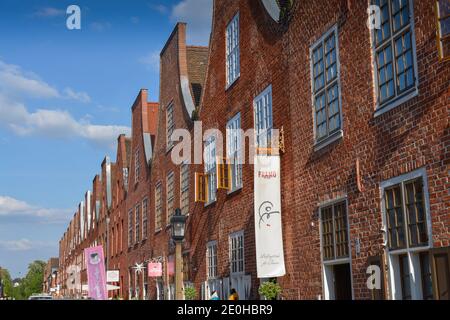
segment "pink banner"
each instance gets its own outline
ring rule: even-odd
[[[161,277],[162,275],[162,263],[149,263],[148,266],[148,276],[151,277]]]
[[[85,260],[87,268],[88,282],[88,287],[89,297],[98,300],[107,300],[106,274],[105,269],[103,249],[101,245],[96,247],[88,248],[84,249]]]

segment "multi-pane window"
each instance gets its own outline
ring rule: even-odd
[[[450,1],[446,0],[437,0],[436,3],[437,31],[437,38],[438,44],[439,56],[441,60],[446,60],[450,59]]]
[[[167,177],[167,222],[165,223],[169,224],[170,220],[170,217],[173,215],[174,211],[174,173],[172,172],[171,171]]]
[[[238,232],[231,235],[229,240],[230,250],[230,268],[231,274],[239,274],[244,273],[244,232]]]
[[[413,45],[414,40],[412,24],[412,9],[410,6],[410,0],[375,0],[374,4],[380,6],[381,20],[381,28],[374,31],[374,40],[376,71],[376,78],[378,93],[378,100],[379,108],[383,107],[394,100],[408,93],[416,87],[416,79],[414,67],[415,59]]]
[[[338,36],[337,28],[335,27],[329,31],[312,47],[311,53],[312,83],[313,99],[315,123],[315,141],[319,142],[339,131],[341,127],[340,88],[339,75]]]
[[[234,17],[228,25],[226,29],[226,66],[227,86],[229,86],[239,77],[240,73],[240,63],[239,34],[239,13],[234,16]]]
[[[139,204],[135,206],[135,243],[138,243],[141,239],[140,240],[141,232],[140,226],[141,220],[141,213],[140,215],[141,208],[140,204]]]
[[[133,244],[134,239],[133,238],[133,210],[130,210],[128,213],[128,247],[131,247]]]
[[[135,182],[136,184],[139,180],[140,176],[140,150],[136,150],[135,155],[135,174]]]
[[[189,184],[190,186],[189,179],[189,165],[187,164],[182,164],[180,170],[180,205],[181,213],[185,215],[189,213]]]
[[[148,200],[147,198],[143,200],[142,205],[142,236],[143,240],[147,239],[148,235]]]
[[[227,157],[231,164],[231,191],[234,191],[242,186],[242,175],[241,134],[241,117],[239,113],[229,121],[227,125]]]
[[[213,279],[217,277],[218,276],[217,255],[217,241],[213,241],[207,244],[207,275],[208,279]]]
[[[257,96],[254,101],[255,122],[256,138],[256,146],[260,148],[271,148],[272,132],[273,123],[272,104],[272,87],[268,86],[259,96]]]
[[[386,215],[388,234],[388,243],[390,249],[399,249],[409,247],[423,246],[428,244],[428,236],[424,198],[423,181],[421,177],[410,181],[400,183],[384,190]]]
[[[411,300],[412,296],[411,289],[411,281],[410,277],[411,275],[409,265],[409,260],[407,255],[405,254],[406,255],[401,255],[400,254],[399,259],[400,281],[401,283],[402,296],[403,300]]]
[[[171,104],[167,107],[166,112],[166,118],[167,144],[167,148],[169,149],[173,146],[173,142],[171,138],[175,128],[174,115],[174,106],[175,105]]]
[[[346,258],[349,256],[348,233],[346,201],[343,201],[320,209],[321,217],[323,260],[333,260],[341,258]]]
[[[210,203],[216,200],[217,183],[216,178],[216,138],[212,134],[205,142],[205,153],[204,151],[205,159],[205,173],[207,176],[207,203]]]
[[[155,229],[158,230],[162,228],[162,186],[160,182],[156,187],[155,190]]]

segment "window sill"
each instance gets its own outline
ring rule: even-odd
[[[160,233],[162,230],[162,228],[158,228],[154,233],[155,235]]]
[[[322,149],[339,140],[343,138],[343,129],[339,130],[330,136],[325,139],[315,143],[314,148],[314,152],[316,152]]]
[[[167,146],[166,149],[166,155],[170,153],[174,147],[174,144],[170,145],[172,146]]]
[[[226,85],[225,90],[226,91],[230,90],[231,88],[235,86],[235,85],[238,81],[240,78],[240,73],[230,84]]]
[[[237,187],[234,189],[227,192],[227,196],[230,196],[235,194],[236,193],[240,192],[242,190],[243,186],[242,185],[238,187]]]
[[[217,199],[216,199],[214,200],[213,200],[209,202],[205,203],[204,207],[206,208],[211,206],[216,203]]]
[[[374,118],[375,118],[397,107],[418,95],[418,89],[416,88],[397,99],[380,107],[378,104],[376,111],[374,113]]]

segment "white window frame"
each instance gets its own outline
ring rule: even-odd
[[[140,176],[140,151],[138,148],[135,152],[135,184],[139,182]]]
[[[141,206],[139,202],[138,204],[136,204],[134,209],[135,211],[135,216],[134,214],[135,222],[135,243],[139,243],[141,240],[141,230],[140,226],[141,220]]]
[[[240,77],[240,25],[239,11],[230,21],[226,28],[225,42],[226,54],[226,90]]]
[[[313,132],[314,142],[314,147],[315,151],[319,150],[339,139],[343,137],[343,121],[342,102],[341,83],[340,76],[341,72],[340,67],[339,36],[339,30],[337,24],[336,24],[323,34],[309,49],[310,65],[310,71],[312,99]],[[329,89],[337,86],[337,92],[338,96],[337,100],[339,112],[339,127],[330,133],[328,127],[328,102],[325,103],[325,109],[327,125],[327,134],[319,139],[317,133],[317,123],[316,102],[316,98],[319,96],[324,95],[327,102]],[[325,52],[326,40],[334,35],[335,42],[336,66],[336,77],[328,84],[326,80],[326,59]],[[323,60],[323,68],[324,82],[323,87],[315,93],[314,62],[313,56],[315,49],[322,45],[323,54],[322,58]]]
[[[133,235],[133,214],[134,210],[132,209],[131,208],[128,212],[128,246],[129,248],[133,246],[134,242]]]
[[[226,129],[227,149],[227,157],[230,162],[231,175],[230,188],[229,194],[230,193],[242,188],[243,181],[242,180],[243,173],[242,168],[242,144],[241,115],[242,114],[238,113],[228,121]]]
[[[343,196],[332,200],[323,202],[318,205],[319,211],[319,224],[320,246],[320,254],[321,258],[323,291],[323,296],[325,300],[335,300],[334,283],[334,277],[332,268],[334,265],[349,264],[350,270],[351,287],[352,295],[352,299],[354,299],[353,277],[352,262],[352,256],[350,236],[350,227],[349,220],[348,201],[347,196]],[[349,256],[345,258],[341,258],[330,260],[324,260],[323,245],[322,209],[332,206],[345,201],[347,224],[347,236],[348,248]]]
[[[255,146],[258,148],[267,148],[272,141],[273,135],[272,136],[273,122],[273,108],[272,89],[272,85],[270,85],[261,92],[258,96],[254,98],[253,104],[254,110],[255,137]],[[261,143],[261,139],[265,139],[265,143]]]
[[[185,162],[180,166],[180,208],[182,212],[182,214],[187,215],[189,215],[189,208],[190,202],[189,202],[190,180],[190,175],[189,166],[190,165]]]
[[[162,184],[160,181],[156,184],[155,189],[155,230],[156,232],[162,229],[162,223],[163,225],[162,218],[163,213],[162,194]],[[160,224],[158,226],[158,215]]]
[[[175,128],[174,109],[174,105],[172,101],[167,107],[166,110],[166,136],[167,150],[170,150],[174,145],[174,143],[171,138]]]
[[[145,197],[142,202],[142,240],[146,240],[148,237],[148,212],[149,204],[148,197]]]
[[[207,245],[206,259],[207,263],[207,279],[209,280],[213,279],[217,279],[218,275],[218,252],[217,247],[218,249],[217,241],[209,241]]]
[[[376,105],[374,115],[375,118],[393,109],[418,95],[419,91],[419,82],[418,67],[416,47],[415,24],[414,17],[414,4],[413,0],[409,0],[410,16],[410,23],[406,26],[403,27],[394,34],[391,21],[392,21],[391,12],[391,0],[387,0],[388,2],[391,36],[378,46],[375,44],[375,36],[376,28],[370,32],[371,37],[372,59],[374,90]],[[415,81],[415,83],[413,87],[400,94],[397,94],[396,78],[397,74],[396,67],[394,69],[395,59],[394,39],[398,37],[406,31],[409,27],[411,34],[412,55]],[[394,97],[381,104],[380,104],[378,80],[377,47],[382,47],[386,45],[389,41],[392,46],[391,52],[392,52],[393,73],[394,81]]]
[[[170,217],[174,214],[175,206],[175,176],[173,171],[170,171],[166,178],[166,194],[167,192],[166,201],[166,220],[167,218],[166,224],[169,225],[170,223]]]
[[[243,230],[236,232],[229,235],[229,253],[230,273],[231,276],[239,276],[245,274],[245,243],[244,232]],[[236,263],[237,271],[233,271],[233,263]],[[239,258],[239,251],[242,250],[242,259]],[[236,259],[233,259],[233,251],[236,251]],[[242,261],[242,269],[240,269],[239,265]],[[241,239],[241,246],[239,246],[239,239]],[[237,247],[233,247],[233,243],[236,243]]]
[[[422,281],[416,280],[421,278],[421,274],[419,253],[429,251],[432,247],[432,222],[431,220],[427,173],[425,167],[412,172],[381,182],[380,187],[380,197],[381,201],[384,242],[387,257],[390,299],[395,300],[403,299],[399,269],[399,256],[405,254],[408,258],[410,274],[410,284],[412,300],[421,300],[423,296],[422,293]],[[405,183],[420,178],[422,179],[423,185],[424,205],[426,218],[428,237],[428,245],[416,247],[409,247],[409,242],[407,228],[407,220],[404,221],[406,230],[405,238],[406,240],[406,248],[391,250],[388,245],[387,224],[387,216],[385,204],[385,190],[400,183],[403,190]],[[404,190],[402,194],[403,199],[402,203],[404,208],[405,204]],[[406,218],[406,212],[403,213]]]
[[[216,201],[217,191],[217,174],[216,169],[217,165],[216,154],[216,139],[217,139],[215,135],[210,135],[205,141],[205,149],[204,153],[205,157],[205,162],[204,169],[207,176],[207,200],[204,206],[206,206]]]

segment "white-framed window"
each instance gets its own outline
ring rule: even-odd
[[[161,229],[162,227],[162,186],[160,181],[156,186],[155,189],[155,230],[157,231]]]
[[[207,245],[207,278],[209,279],[213,279],[217,278],[218,274],[218,269],[217,248],[217,241],[210,241]]]
[[[226,31],[226,79],[227,87],[231,86],[236,80],[240,75],[240,55],[239,40],[240,36],[239,31],[239,13],[237,13],[229,23],[227,26]]]
[[[128,213],[128,247],[131,247],[133,244],[134,239],[133,238],[133,209],[130,209]]]
[[[140,151],[139,149],[135,151],[135,157],[134,161],[135,169],[135,183],[139,182],[140,176]]]
[[[312,88],[312,99],[314,118],[314,135],[316,144],[320,144],[326,141],[342,134],[342,118],[341,105],[340,82],[339,46],[338,35],[338,29],[335,25],[321,37],[310,49],[311,72]]]
[[[183,215],[187,215],[189,212],[189,194],[190,180],[189,165],[185,163],[183,163],[180,168],[180,208]]]
[[[211,203],[215,201],[216,199],[217,184],[216,177],[217,173],[216,172],[216,138],[213,134],[206,139],[205,144],[205,149],[204,153],[205,157],[205,173],[207,176],[207,200],[206,205]]]
[[[270,84],[263,92],[254,99],[254,110],[256,138],[255,140],[256,147],[263,148],[271,148],[272,132],[273,124],[272,101],[272,87]]]
[[[381,189],[384,232],[385,230],[385,244],[388,252],[387,257],[389,269],[389,280],[392,299],[401,299],[405,300],[412,299],[433,299],[432,281],[429,250],[431,249],[431,219],[430,215],[428,189],[426,170],[423,168],[401,176],[390,179],[381,183]]]
[[[167,143],[167,149],[169,149],[173,147],[174,143],[171,138],[175,128],[174,115],[174,106],[172,102],[167,108],[166,111],[166,123]]]
[[[244,231],[240,231],[234,233],[229,236],[229,243],[230,265],[230,275],[237,275],[244,274],[245,270],[244,251]]]
[[[140,226],[141,220],[141,205],[139,204],[138,203],[135,207],[135,243],[138,243],[141,239],[140,240],[141,232]]]
[[[321,251],[323,278],[324,285],[323,288],[325,300],[349,300],[353,298],[352,279],[350,248],[348,220],[347,207],[347,199],[338,199],[322,204],[319,208],[320,219]]]
[[[167,219],[166,224],[169,224],[171,216],[174,214],[174,195],[175,197],[174,188],[174,184],[175,186],[174,179],[174,173],[170,172],[167,177],[166,183],[167,197],[167,210],[166,215]]]
[[[418,80],[414,28],[413,3],[411,0],[374,0],[373,4],[379,6],[381,15],[381,27],[372,31],[372,46],[373,48],[375,84],[377,100],[377,107],[376,114],[381,114],[404,102],[413,96],[417,94]]]
[[[238,112],[233,118],[228,121],[226,130],[227,136],[227,157],[231,164],[231,182],[230,186],[231,188],[231,192],[236,190],[242,187],[242,164],[241,127],[241,116]]]
[[[142,202],[142,239],[144,240],[148,238],[148,198],[145,198]]]
[[[446,61],[450,59],[450,2],[447,0],[436,0],[436,15],[437,37],[439,57],[441,61]]]

